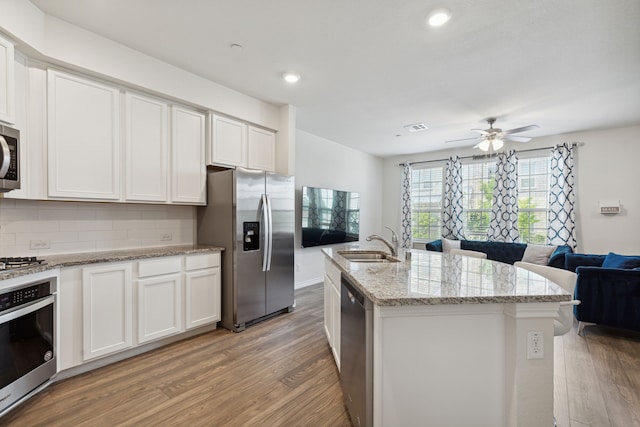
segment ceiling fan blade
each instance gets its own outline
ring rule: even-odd
[[[539,126],[537,125],[528,125],[530,126],[526,126],[503,131],[505,135],[523,132],[539,128]]]
[[[467,138],[452,140],[448,140],[444,142],[446,143],[462,141],[471,140],[476,140],[481,138],[479,135],[478,137]]]
[[[470,129],[473,131],[480,133],[481,135],[485,135],[489,133],[487,130],[479,129]]]
[[[532,138],[527,137],[513,136],[509,135],[502,138],[505,140],[513,141],[518,142],[529,142]]]

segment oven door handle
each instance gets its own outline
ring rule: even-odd
[[[55,299],[54,294],[49,296],[25,305],[14,311],[9,312],[0,316],[0,324],[3,324],[38,310],[50,304],[54,303]]]

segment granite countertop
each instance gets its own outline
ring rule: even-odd
[[[337,251],[346,250],[382,250],[376,246],[369,247],[361,244],[352,244],[322,249],[324,253],[374,304],[382,306],[457,304],[557,302],[571,300],[572,296],[559,286],[539,275],[511,265],[489,260],[416,249],[411,251],[411,260],[405,261],[404,254],[400,254],[400,262],[379,263],[353,262],[340,255]]]
[[[44,260],[43,264],[17,269],[4,271],[0,272],[0,280],[4,280],[58,268],[97,263],[123,261],[157,257],[173,256],[202,253],[217,252],[223,251],[224,248],[215,246],[205,245],[181,245],[177,246],[155,247],[149,248],[116,250],[110,251],[74,253],[38,257]]]

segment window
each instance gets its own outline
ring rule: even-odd
[[[412,173],[411,204],[412,214],[412,234],[414,239],[424,241],[439,239],[441,235],[442,202],[443,184],[443,166],[438,167],[424,168],[413,168]]]
[[[518,223],[521,241],[531,243],[546,243],[548,220],[547,216],[550,168],[550,160],[548,156],[520,158],[518,162],[519,218]],[[465,238],[469,240],[485,240],[489,227],[495,179],[495,160],[471,163],[462,165],[463,216]],[[441,238],[441,226],[443,182],[444,166],[427,168],[412,169],[412,228],[413,238],[418,241],[429,241]]]

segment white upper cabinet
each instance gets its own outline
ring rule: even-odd
[[[246,166],[247,162],[247,128],[244,123],[227,118],[214,115],[211,115],[211,133],[210,156],[209,163],[230,166]]]
[[[197,204],[206,204],[206,198],[205,131],[205,116],[199,112],[180,107],[172,106],[172,119],[171,124],[172,146],[171,201],[176,203]]]
[[[49,197],[109,200],[119,200],[120,194],[120,94],[118,89],[101,83],[49,69],[48,74],[48,192]]]
[[[248,167],[250,168],[263,170],[273,172],[275,171],[275,157],[276,141],[274,132],[250,126],[248,128]]]
[[[14,44],[5,38],[0,37],[0,121],[11,124],[15,123],[14,100]]]
[[[237,166],[269,171],[275,171],[275,146],[276,141],[274,132],[248,125],[239,121],[215,115],[210,115],[210,135],[208,164],[227,166]]]
[[[125,193],[127,201],[168,202],[169,163],[168,126],[168,106],[165,102],[135,94],[126,93],[126,116],[125,124],[126,130],[125,144],[126,156],[126,188]]]

